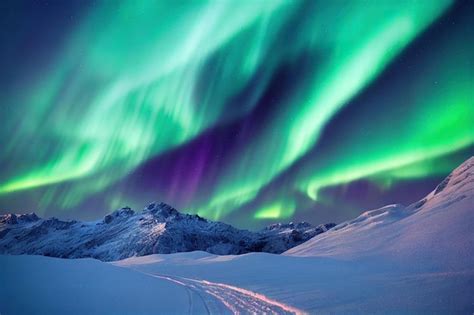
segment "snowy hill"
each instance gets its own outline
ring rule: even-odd
[[[41,219],[34,214],[15,215],[11,214],[0,216],[0,254],[30,254],[66,258],[77,258],[90,257],[106,261],[116,260],[134,256],[141,256],[156,253],[170,253],[200,250],[218,254],[239,254],[256,251],[261,252],[280,253],[334,227],[334,223],[315,227],[307,223],[276,224],[257,232],[237,229],[227,224],[207,220],[196,215],[183,214],[165,203],[151,203],[139,214],[128,208],[122,208],[106,216],[102,220],[94,222],[62,221],[55,219]]]
[[[470,266],[474,266],[474,235],[473,231],[474,217],[474,157],[471,157],[454,171],[428,195],[421,200],[407,207],[400,205],[391,205],[375,210],[365,212],[357,218],[338,225],[326,234],[317,236],[309,241],[287,251],[285,255],[302,256],[312,256],[340,258],[384,258],[393,262],[405,263],[409,261],[421,261],[434,269],[441,268],[458,268]]]

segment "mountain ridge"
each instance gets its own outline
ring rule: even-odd
[[[107,215],[101,220],[87,222],[75,221],[63,221],[56,218],[42,219],[34,213],[26,214],[8,214],[0,216],[0,254],[30,254],[66,258],[81,258],[90,257],[105,261],[112,261],[130,257],[161,253],[162,254],[200,250],[216,254],[242,254],[250,252],[259,252],[280,253],[332,228],[336,224],[332,223],[313,226],[307,222],[282,224],[274,224],[256,232],[238,229],[225,223],[211,221],[194,214],[183,214],[168,204],[152,202],[140,212],[136,212],[129,207],[123,207]]]

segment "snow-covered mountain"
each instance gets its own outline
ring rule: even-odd
[[[77,258],[90,257],[106,261],[117,260],[133,256],[142,256],[157,253],[170,253],[200,250],[216,254],[241,254],[249,252],[261,252],[280,253],[332,228],[336,224],[326,224],[315,227],[305,222],[294,224],[275,224],[257,232],[237,229],[227,224],[207,220],[197,215],[182,214],[172,207],[164,203],[151,203],[140,214],[127,207],[122,208],[106,216],[101,220],[93,222],[63,221],[56,219],[41,219],[33,213],[20,215],[10,214],[0,216],[0,254],[30,254],[66,258]]]
[[[317,236],[305,243],[289,250],[284,254],[295,256],[320,256],[337,258],[362,257],[368,257],[386,258],[393,262],[397,261],[401,263],[415,259],[426,262],[433,266],[439,266],[443,265],[453,267],[470,260],[474,266],[474,157],[471,157],[457,168],[448,176],[430,193],[424,198],[406,207],[399,204],[390,205],[374,210],[365,212],[355,219],[339,224],[326,234]]]
[[[221,256],[199,251],[134,257],[110,263],[105,263],[90,259],[68,260],[37,256],[20,256],[0,255],[0,314],[29,314],[33,313],[54,314],[171,314],[233,314],[237,313],[316,314],[473,314],[474,276],[474,157],[460,166],[427,197],[409,206],[393,205],[369,211],[279,255],[260,253]],[[16,217],[16,221],[39,222],[34,216]],[[108,224],[120,220],[113,216]]]

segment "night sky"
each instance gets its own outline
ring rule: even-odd
[[[339,222],[356,216],[362,211],[396,202],[408,204],[424,196],[455,167],[474,153],[474,1],[451,2],[442,0],[322,1],[233,1],[59,1],[1,1],[0,102],[0,212],[36,212],[41,216],[92,220],[124,205],[138,210],[153,200],[163,201],[183,210],[250,229],[278,221]]]

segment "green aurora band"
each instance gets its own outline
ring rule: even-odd
[[[3,100],[11,110],[0,131],[10,137],[5,142],[2,155],[8,157],[6,169],[0,174],[0,196],[40,188],[47,188],[40,201],[40,207],[73,208],[86,198],[103,191],[126,176],[146,160],[183,145],[210,129],[245,117],[256,108],[279,66],[308,54],[310,60],[297,87],[275,102],[279,105],[261,123],[261,127],[239,154],[234,154],[216,179],[210,193],[195,200],[187,209],[213,219],[223,218],[256,199],[265,187],[290,168],[299,163],[289,183],[258,204],[251,217],[258,219],[292,218],[298,206],[287,190],[299,191],[317,203],[320,189],[364,178],[387,185],[400,179],[425,177],[446,172],[452,165],[425,167],[430,161],[471,146],[474,142],[474,108],[473,69],[469,65],[473,57],[473,46],[461,47],[462,38],[454,38],[452,47],[446,48],[449,59],[428,58],[422,61],[426,70],[409,89],[424,92],[403,100],[393,98],[381,100],[379,106],[387,108],[387,114],[361,128],[359,122],[347,123],[342,140],[319,153],[318,160],[302,159],[311,151],[316,155],[323,130],[335,116],[363,92],[427,29],[452,7],[451,1],[381,1],[371,5],[362,1],[272,1],[253,1],[139,1],[103,2],[89,10],[48,65],[18,93]],[[400,101],[411,102],[404,121],[393,122],[392,115]],[[250,84],[251,92],[237,106],[230,101]],[[65,183],[68,189],[59,196],[54,187]],[[128,200],[123,195],[113,205]],[[432,88],[434,77],[441,88]]]

